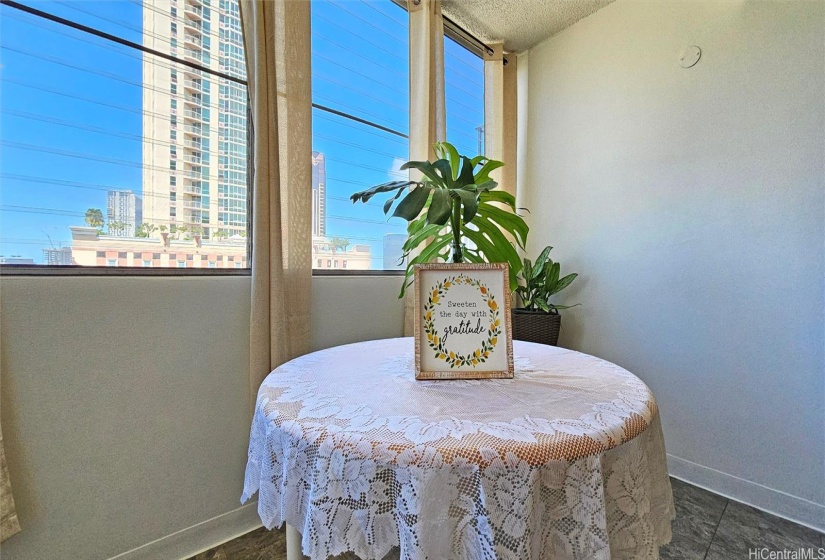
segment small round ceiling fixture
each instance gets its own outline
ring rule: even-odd
[[[699,60],[701,56],[701,49],[697,46],[693,45],[684,48],[680,54],[679,61],[681,68],[689,68],[695,65]]]

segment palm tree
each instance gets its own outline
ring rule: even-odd
[[[158,230],[158,227],[152,224],[145,222],[139,226],[136,235],[138,237],[147,238],[151,237],[152,233]]]
[[[89,208],[85,214],[85,220],[86,224],[90,227],[102,228],[104,224],[104,219],[103,214],[101,210],[97,208]]]
[[[331,241],[333,252],[340,250],[346,252],[347,248],[350,243],[350,240],[345,238],[339,237],[333,237]]]

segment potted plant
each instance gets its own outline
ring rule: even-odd
[[[516,213],[515,198],[507,192],[496,190],[497,182],[490,178],[490,173],[505,164],[482,156],[471,158],[460,155],[452,143],[440,142],[433,145],[438,159],[432,162],[422,161],[408,161],[400,169],[416,169],[422,173],[422,180],[396,181],[381,184],[350,196],[353,202],[367,202],[378,193],[394,193],[383,205],[385,215],[395,206],[391,216],[403,218],[408,222],[407,239],[402,249],[407,265],[400,298],[412,282],[414,265],[439,260],[455,263],[507,262],[510,268],[510,289],[514,290],[518,284],[517,275],[522,265],[517,249],[507,238],[508,233],[523,250],[529,229],[522,217]]]
[[[576,272],[560,278],[560,264],[550,259],[551,246],[547,246],[533,264],[528,257],[524,259],[519,278],[524,282],[516,288],[522,307],[512,309],[513,339],[557,345],[561,323],[561,317],[557,310],[573,307],[553,304],[549,299],[571,284],[577,276]]]

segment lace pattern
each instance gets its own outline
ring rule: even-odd
[[[258,492],[260,518],[269,529],[287,522],[303,532],[302,551],[312,558],[324,558],[350,551],[365,559],[382,558],[395,546],[404,560],[431,558],[526,560],[545,558],[658,558],[658,546],[669,541],[673,506],[666,469],[664,445],[655,401],[644,383],[616,365],[576,352],[515,341],[514,345],[516,376],[511,380],[415,382],[413,378],[412,339],[394,339],[339,347],[302,357],[276,369],[261,386],[251,432],[243,502]]]

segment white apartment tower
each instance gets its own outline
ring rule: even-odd
[[[326,193],[326,181],[325,158],[324,154],[313,150],[312,158],[312,235],[316,237],[322,237],[326,236],[325,221]]]
[[[183,228],[192,233],[201,233],[204,239],[246,234],[247,216],[247,94],[245,85],[178,63],[173,63],[149,53],[143,55],[144,86],[143,99],[143,220],[156,226],[162,231]],[[143,20],[144,44],[150,48],[245,81],[245,64],[237,0],[143,0]]]
[[[123,237],[134,237],[139,226],[142,222],[142,199],[130,190],[121,191],[117,190],[109,190],[107,198],[107,213],[108,235]]]

